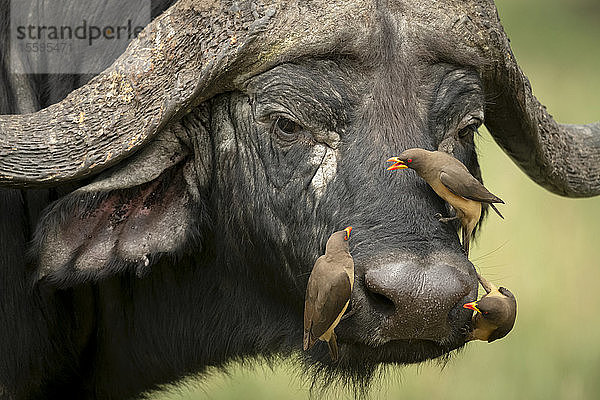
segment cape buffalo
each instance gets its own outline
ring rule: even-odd
[[[356,272],[352,303],[353,315],[337,327],[340,361],[331,364],[325,346],[316,346],[306,357],[307,363],[356,379],[367,379],[379,363],[415,363],[445,355],[464,345],[470,313],[461,306],[477,297],[476,271],[461,249],[455,227],[438,223],[435,213],[449,213],[444,203],[414,174],[391,175],[385,171],[385,159],[411,146],[452,152],[480,179],[472,135],[483,122],[501,147],[537,183],[558,194],[575,198],[600,194],[600,125],[559,125],[532,94],[529,82],[517,65],[491,0],[388,1],[277,1],[183,0],[153,4],[157,16],[110,67],[96,77],[13,74],[8,65],[6,36],[1,41],[0,113],[0,135],[0,239],[0,396],[11,399],[80,397],[124,399],[234,359],[290,353],[301,350],[303,298],[309,271],[331,232],[352,224],[354,228],[351,246]],[[1,5],[0,27],[6,33],[8,11]]]

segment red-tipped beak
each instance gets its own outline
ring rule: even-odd
[[[345,231],[346,233],[345,240],[349,240],[350,236],[350,234],[353,228],[351,227],[353,226],[349,226],[342,231]]]
[[[476,301],[474,302],[467,303],[463,305],[463,308],[470,309],[477,312],[480,312],[478,308],[477,307],[477,303]]]
[[[387,162],[394,162],[394,164],[388,167],[387,170],[390,171],[400,169],[405,169],[409,167],[402,161],[397,157],[392,157],[385,161]]]

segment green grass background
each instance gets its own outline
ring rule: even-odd
[[[506,219],[502,221],[491,213],[471,254],[475,264],[488,279],[508,287],[516,294],[519,306],[516,326],[509,336],[493,344],[471,343],[443,368],[438,363],[389,369],[382,382],[377,383],[368,397],[375,399],[460,399],[477,397],[487,399],[600,399],[600,297],[597,289],[600,284],[600,198],[572,200],[551,194],[530,181],[501,151],[486,132],[482,132],[478,145],[484,178],[491,191],[500,195],[507,203],[502,209]],[[600,0],[496,0],[499,12],[519,63],[530,79],[536,95],[560,123],[586,123],[600,120]],[[248,367],[233,365],[227,374],[217,371],[167,392],[155,393],[152,398],[157,400],[226,399],[305,399],[309,397],[309,387],[298,369],[288,362],[280,362],[272,368],[260,364]],[[351,398],[353,393],[337,388],[330,398]]]

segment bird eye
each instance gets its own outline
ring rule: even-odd
[[[410,158],[406,160],[408,161],[406,162],[410,163],[414,160],[411,158]]]
[[[289,119],[282,116],[277,116],[272,126],[272,132],[282,141],[290,143],[296,141],[300,132],[303,130],[302,126],[295,122]]]

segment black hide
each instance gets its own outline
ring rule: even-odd
[[[87,398],[128,398],[231,360],[286,355],[301,349],[303,297],[311,266],[322,251],[331,232],[352,224],[351,251],[356,263],[356,286],[351,300],[355,315],[339,324],[338,337],[342,349],[339,365],[331,365],[324,346],[317,345],[306,357],[307,364],[360,381],[369,377],[379,363],[412,363],[442,356],[462,346],[470,313],[459,306],[477,297],[475,270],[462,252],[454,227],[438,223],[435,212],[448,213],[445,205],[413,171],[392,174],[385,170],[385,160],[409,147],[438,148],[442,142],[478,176],[479,172],[472,136],[482,121],[483,95],[478,75],[469,65],[433,61],[416,53],[399,57],[392,27],[382,20],[382,31],[374,32],[370,43],[378,51],[353,55],[331,54],[328,59],[305,58],[277,66],[198,106],[167,129],[178,149],[171,160],[142,172],[135,163],[154,163],[141,153],[100,177],[73,186],[34,191],[2,190],[0,196],[2,255],[0,259],[0,391],[18,398],[59,397],[75,393]],[[40,109],[58,100],[89,78],[74,76],[31,76]],[[3,68],[0,112],[14,112],[14,95]],[[156,12],[165,8],[164,2],[155,6]],[[166,140],[166,132],[154,141]],[[93,184],[108,182],[100,189]]]

